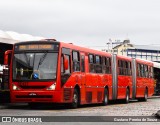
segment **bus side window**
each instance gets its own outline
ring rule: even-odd
[[[141,66],[142,65],[138,64],[138,77],[141,77]]]
[[[106,60],[106,72],[107,74],[111,74],[111,58],[107,57]]]
[[[122,75],[123,73],[122,63],[123,61],[122,60],[118,60],[118,63],[119,75]]]
[[[82,55],[81,58],[81,72],[85,72],[85,56]]]
[[[72,54],[73,67],[73,71],[80,71],[80,59],[79,52],[75,51],[73,51]]]
[[[95,72],[94,65],[94,55],[90,54],[89,57],[89,72],[94,73]]]
[[[122,60],[122,68],[121,66],[122,70],[122,75],[125,75],[125,69],[126,65],[124,60]]]
[[[144,66],[145,65],[141,64],[141,77],[144,77]]]
[[[148,75],[148,66],[146,65],[144,65],[144,75],[147,79]]]
[[[130,76],[132,75],[132,69],[131,71],[132,67],[131,62],[129,62],[129,67],[128,71]]]
[[[107,69],[106,64],[106,58],[104,57],[102,57],[102,73],[105,74]]]
[[[106,60],[106,68],[107,66],[106,70],[106,74],[112,73],[110,72],[111,70],[111,66],[110,61],[111,59],[107,57]]]
[[[102,60],[101,62],[101,56],[95,56],[95,72],[98,73],[102,73],[102,64],[101,66],[102,62],[101,64]]]
[[[153,78],[154,74],[153,73],[153,67],[150,67],[150,73],[149,78]]]

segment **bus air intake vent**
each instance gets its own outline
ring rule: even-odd
[[[91,103],[92,101],[92,92],[87,92],[86,95],[86,99],[87,103]]]
[[[71,99],[71,89],[69,88],[70,89],[66,88],[64,90],[64,100],[67,101]]]

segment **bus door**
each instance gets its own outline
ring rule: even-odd
[[[81,102],[82,104],[86,102],[85,101],[86,97],[85,98],[86,92],[86,72],[85,74],[86,69],[85,68],[86,64],[84,63],[86,63],[85,58],[85,53],[80,53],[80,57],[81,61],[80,60],[81,64],[80,63],[81,67]]]

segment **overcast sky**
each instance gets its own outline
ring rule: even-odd
[[[35,36],[40,36],[48,38],[55,38],[60,41],[69,42],[80,45],[85,46],[106,46],[106,44],[110,38],[114,39],[118,39],[122,40],[126,38],[129,38],[133,44],[160,44],[160,0],[0,0],[0,30],[7,31],[14,31],[20,33],[29,34]]]

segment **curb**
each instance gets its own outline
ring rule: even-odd
[[[3,109],[7,107],[4,105],[0,105],[0,109]]]
[[[156,98],[160,98],[160,96],[150,96],[152,97],[148,97],[148,99]]]
[[[6,109],[8,107],[9,103],[0,103],[0,109]]]

